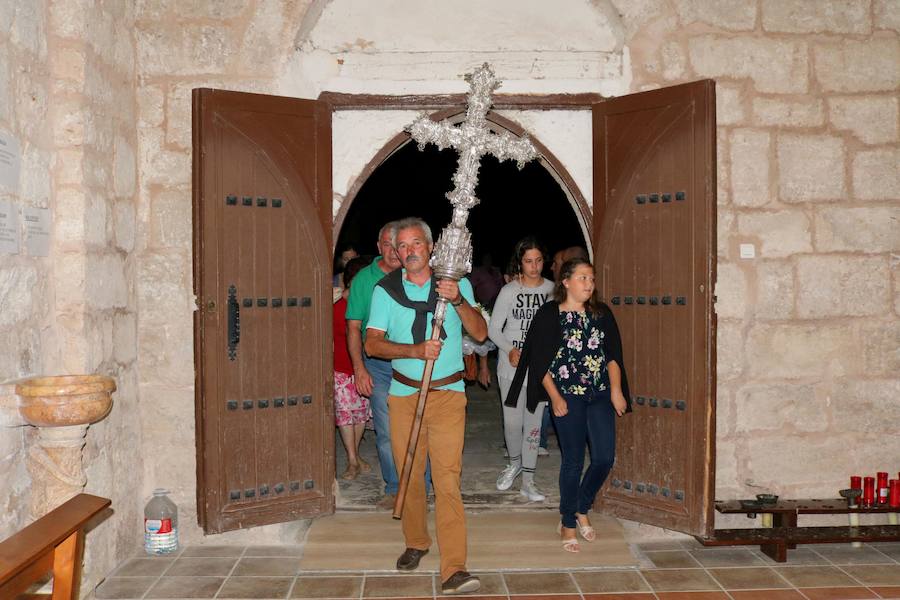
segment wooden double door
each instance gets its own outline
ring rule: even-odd
[[[333,512],[334,446],[331,317],[332,196],[331,189],[331,108],[326,102],[204,89],[194,90],[194,286],[198,304],[195,327],[198,519],[207,534]],[[714,296],[716,244],[715,83],[709,80],[605,100],[592,106],[594,179],[593,246],[599,284],[620,325],[635,411],[618,422],[617,462],[598,500],[599,508],[621,517],[697,535],[708,535],[712,530],[715,462],[715,333]]]

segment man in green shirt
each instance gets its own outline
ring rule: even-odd
[[[394,222],[389,222],[380,229],[377,246],[380,254],[369,266],[361,270],[354,278],[351,286],[345,315],[347,322],[347,344],[354,372],[354,382],[360,394],[369,397],[376,435],[376,447],[383,479],[385,483],[385,495],[377,504],[380,509],[388,510],[392,508],[398,488],[398,476],[392,453],[387,399],[391,382],[391,361],[366,356],[363,349],[373,290],[378,282],[387,274],[400,267],[399,258],[393,246]]]

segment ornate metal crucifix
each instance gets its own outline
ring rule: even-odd
[[[471,87],[467,97],[466,119],[458,127],[446,121],[435,122],[426,116],[421,117],[407,128],[421,151],[427,143],[435,144],[439,149],[454,148],[459,154],[457,169],[453,177],[454,187],[446,196],[454,207],[451,222],[442,232],[435,246],[431,261],[431,265],[437,277],[458,280],[471,270],[472,249],[470,235],[465,225],[469,210],[480,202],[475,194],[482,155],[489,154],[495,156],[500,160],[514,159],[520,169],[539,154],[528,137],[518,138],[507,132],[497,134],[490,131],[486,118],[492,103],[491,93],[501,85],[488,63],[484,63],[481,67],[465,77]]]
[[[427,143],[432,143],[442,150],[449,147],[457,150],[459,154],[457,169],[453,177],[454,187],[446,196],[454,207],[451,222],[441,233],[434,247],[430,264],[437,278],[457,281],[471,271],[472,248],[471,235],[466,226],[469,210],[480,202],[474,192],[478,180],[481,158],[486,154],[495,155],[499,160],[514,159],[520,169],[529,161],[537,157],[538,152],[527,137],[518,138],[506,132],[495,134],[488,128],[486,116],[492,104],[491,93],[501,85],[489,65],[485,63],[466,78],[470,85],[467,101],[466,119],[457,127],[446,121],[435,122],[426,116],[419,118],[407,129],[421,150]],[[415,418],[410,436],[393,513],[394,518],[401,518],[423,414],[435,360],[427,360],[424,369]],[[438,340],[446,312],[447,301],[439,296],[434,315],[431,340]]]

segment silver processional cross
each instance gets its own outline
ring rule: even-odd
[[[426,116],[421,117],[408,127],[408,131],[422,150],[425,144],[432,143],[442,150],[449,147],[457,150],[459,154],[457,169],[453,177],[454,187],[446,196],[454,207],[451,222],[442,232],[434,248],[431,265],[437,277],[458,280],[470,271],[472,258],[471,235],[465,226],[469,210],[480,202],[474,193],[482,156],[489,153],[500,160],[515,159],[520,170],[527,163],[540,155],[528,137],[518,138],[505,131],[499,134],[491,132],[486,120],[486,116],[492,104],[491,93],[501,85],[489,65],[485,63],[466,77],[471,89],[467,95],[467,110],[465,119],[458,128],[447,121],[435,122]]]
[[[421,117],[407,129],[421,150],[426,143],[433,143],[440,149],[451,147],[459,152],[458,167],[453,177],[454,189],[446,195],[454,207],[451,222],[441,233],[434,247],[430,263],[433,272],[440,279],[451,279],[457,281],[470,271],[472,254],[471,235],[465,225],[469,210],[480,202],[474,194],[477,183],[481,157],[488,153],[502,160],[514,158],[521,169],[526,162],[538,157],[538,153],[528,137],[516,138],[507,132],[493,134],[487,126],[486,115],[491,106],[491,94],[500,84],[490,67],[486,63],[466,78],[470,85],[467,101],[467,115],[461,126],[456,127],[445,121],[436,123],[426,116]],[[434,365],[434,359],[428,359],[425,364],[421,381],[415,417],[410,435],[393,512],[394,518],[401,518]],[[446,312],[447,300],[439,296],[434,312],[431,339],[438,340]]]

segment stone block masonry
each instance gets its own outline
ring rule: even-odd
[[[860,435],[857,424],[841,424],[833,400],[850,380],[881,385],[898,375],[888,369],[895,353],[900,283],[888,256],[900,251],[896,223],[900,189],[898,181],[897,52],[898,36],[894,0],[760,0],[717,2],[710,0],[598,1],[597,18],[617,46],[603,46],[607,64],[621,64],[629,92],[708,77],[717,79],[718,127],[719,276],[718,379],[729,391],[720,395],[718,410],[725,420],[717,438],[718,490],[748,494],[757,483],[787,493],[842,485],[845,473],[881,459],[855,450],[824,463],[829,437]],[[484,56],[471,34],[429,42],[414,35],[389,38],[354,15],[351,0],[336,0],[316,13],[280,2],[219,10],[184,9],[163,3],[142,3],[136,15],[139,194],[135,243],[139,257],[139,360],[153,366],[141,370],[142,401],[168,408],[176,419],[192,420],[190,371],[182,368],[190,342],[190,232],[183,222],[190,205],[190,88],[206,86],[313,97],[322,89],[378,93],[440,93],[455,88],[447,81]],[[582,68],[600,80],[575,79],[572,68],[589,62],[563,50],[534,50],[530,63],[515,53],[491,46],[493,59],[515,77],[515,88],[534,93],[564,91],[546,82],[610,90],[610,70]],[[354,133],[358,151],[371,157],[391,135],[374,126]],[[193,504],[192,462],[175,469],[176,500],[185,507]],[[801,444],[809,462],[785,461],[780,472],[766,471],[764,451],[787,453]],[[422,30],[412,11],[383,16],[398,31]],[[266,39],[265,51],[251,52],[235,43],[224,49],[222,39],[239,39],[245,30],[251,39]],[[341,162],[335,191],[351,189],[358,174]],[[524,28],[516,36],[517,47],[544,43]],[[145,492],[163,469],[147,459]],[[361,111],[338,116],[362,129],[368,116]],[[754,244],[756,259],[739,259],[740,243]],[[194,452],[186,431],[179,434],[180,454]],[[145,431],[145,447],[157,447],[162,432]],[[803,472],[812,464],[821,480],[810,483]]]
[[[725,16],[710,2],[639,3],[645,10],[620,2],[633,68],[632,89],[644,89],[705,77],[717,79],[718,122],[719,168],[718,410],[723,416],[717,436],[717,495],[751,495],[763,489],[789,495],[835,494],[850,471],[875,471],[894,463],[891,452],[876,440],[877,418],[888,423],[897,398],[900,294],[900,160],[898,98],[900,87],[900,5],[894,0],[761,0],[746,2]],[[673,47],[689,49],[675,79],[668,70]],[[740,259],[739,244],[754,244],[757,258]],[[738,97],[744,116],[734,109]]]
[[[53,270],[50,258],[28,256],[22,243],[17,254],[0,254],[0,339],[4,340],[0,354],[0,481],[5,482],[0,492],[0,540],[26,524],[29,518],[30,480],[25,465],[29,445],[30,433],[18,417],[14,385],[7,383],[43,371],[53,350],[53,334],[48,326],[53,314]],[[16,213],[27,207],[48,207],[50,192],[45,184],[49,179],[47,172],[52,150],[48,116],[51,81],[47,52],[47,18],[36,3],[5,2],[0,9],[0,22],[5,23],[0,33],[0,132],[16,139],[21,153],[21,167],[18,183],[12,188],[0,187],[0,201],[9,202]],[[30,156],[43,156],[41,161],[33,161]]]
[[[619,94],[713,76],[718,82],[720,320],[717,334],[720,429],[717,438],[717,490],[730,495],[755,493],[760,485],[776,493],[813,495],[843,487],[847,472],[879,470],[900,448],[874,444],[877,419],[896,421],[889,399],[897,397],[900,272],[890,257],[899,253],[900,161],[897,94],[900,83],[900,13],[896,0],[600,0],[589,4],[590,30],[572,23],[553,40],[534,28],[518,26],[514,36],[397,36],[396,32],[421,32],[425,26],[413,0],[403,0],[375,26],[361,20],[352,0],[313,3],[282,0],[243,2],[114,2],[61,0],[52,2],[0,2],[0,84],[0,127],[23,142],[23,176],[18,190],[0,195],[17,206],[50,206],[54,226],[51,258],[0,255],[0,333],[10,350],[0,353],[0,381],[65,370],[96,371],[115,376],[119,385],[112,416],[89,432],[85,456],[90,492],[113,497],[116,515],[89,535],[85,590],[138,544],[141,501],[155,485],[170,485],[182,511],[185,540],[200,540],[194,517],[190,216],[190,89],[205,86],[312,97],[324,89],[376,93],[443,93],[456,90],[458,74],[488,58],[515,75],[507,89],[535,94],[585,90]],[[29,435],[5,426],[0,444],[0,479],[11,483],[0,492],[0,536],[22,525],[28,490],[27,474],[21,466]],[[290,539],[298,527],[278,527],[221,536],[221,540]],[[356,138],[371,157],[386,140],[361,132]],[[349,190],[359,175],[346,168],[338,185]],[[156,426],[160,413],[179,424],[173,433]],[[756,259],[740,259],[741,243],[754,244]],[[502,0],[512,18],[521,13],[513,0]],[[541,23],[562,9],[546,4]],[[865,406],[865,413],[850,414],[849,406]],[[571,154],[590,155],[587,145]]]
[[[83,591],[90,593],[97,581],[139,542],[138,501],[134,493],[141,481],[141,455],[129,452],[140,439],[135,378],[137,359],[136,325],[137,307],[133,280],[135,258],[117,240],[133,225],[136,194],[136,90],[131,3],[88,2],[4,2],[0,10],[0,22],[8,25],[0,33],[0,129],[17,137],[23,150],[22,175],[10,198],[16,207],[49,207],[52,227],[50,257],[0,256],[0,334],[6,343],[0,359],[0,383],[32,375],[98,373],[114,376],[119,386],[108,421],[88,429],[84,459],[89,492],[113,499],[114,514],[87,535]],[[30,518],[28,504],[37,505],[25,467],[27,450],[32,442],[30,428],[3,422],[0,426],[0,480],[7,483],[0,492],[0,538],[4,538]]]

